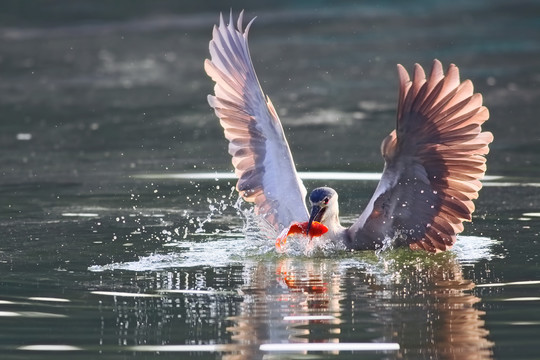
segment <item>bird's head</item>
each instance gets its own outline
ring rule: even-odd
[[[336,220],[336,224],[339,224],[338,215],[338,194],[334,189],[327,187],[320,187],[313,190],[310,195],[309,199],[311,206],[311,212],[306,233],[308,236],[313,221],[316,221],[325,225],[330,228],[333,224],[331,222]]]

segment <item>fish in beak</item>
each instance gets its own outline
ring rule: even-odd
[[[319,205],[313,205],[312,208],[311,213],[306,231],[306,235],[310,235],[309,233],[311,229],[313,222],[315,221],[320,223],[323,216],[326,210],[326,207],[322,207]]]

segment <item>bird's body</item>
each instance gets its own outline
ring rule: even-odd
[[[381,150],[385,163],[383,174],[373,196],[356,222],[347,229],[340,224],[337,191],[327,187],[318,188],[312,191],[309,198],[312,208],[310,215],[305,204],[306,189],[297,174],[293,159],[276,110],[261,88],[251,61],[247,41],[247,34],[253,20],[243,30],[241,13],[236,28],[231,19],[227,25],[221,17],[219,26],[215,27],[210,46],[211,60],[205,61],[205,70],[216,83],[214,95],[209,95],[208,100],[219,118],[229,144],[229,150],[238,180],[237,189],[244,199],[255,203],[255,211],[279,233],[294,222],[316,221],[329,228],[319,241],[332,242],[349,249],[367,250],[380,248],[389,237],[395,239],[398,244],[433,252],[447,250],[454,244],[457,234],[463,230],[463,221],[470,221],[474,206],[472,200],[477,198],[481,185],[480,180],[486,171],[485,156],[493,139],[492,133],[482,131],[481,126],[489,117],[488,110],[482,104],[482,95],[473,93],[472,83],[468,80],[460,83],[458,68],[451,64],[445,75],[440,61],[434,60],[431,73],[427,77],[420,65],[415,66],[412,80],[402,66],[398,65],[400,85],[396,129],[382,141]]]

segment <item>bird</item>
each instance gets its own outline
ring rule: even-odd
[[[210,59],[205,59],[204,66],[207,75],[215,82],[213,94],[208,95],[208,102],[220,120],[237,177],[236,190],[245,201],[254,203],[255,213],[279,233],[295,222],[308,222],[306,235],[315,221],[329,228],[319,241],[337,243],[350,250],[378,250],[392,238],[394,245],[436,253],[452,248],[466,221],[471,221],[475,207],[473,202],[478,196],[486,170],[486,156],[493,138],[492,132],[482,131],[482,124],[489,119],[489,111],[483,104],[482,94],[475,92],[471,80],[461,82],[458,67],[451,63],[445,72],[440,61],[435,58],[428,76],[420,64],[415,64],[411,77],[403,65],[397,65],[399,84],[396,127],[381,143],[381,152],[385,163],[381,178],[365,209],[350,227],[342,226],[339,219],[338,193],[330,187],[315,188],[309,195],[310,212],[306,205],[307,190],[298,175],[286,137],[276,109],[268,96],[263,92],[254,68],[248,45],[248,34],[255,17],[244,28],[243,11],[239,14],[235,26],[232,10],[228,24],[221,13],[218,25],[214,25],[209,47]]]

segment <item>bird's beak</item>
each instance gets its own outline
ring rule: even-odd
[[[318,221],[319,223],[321,219],[324,212],[324,210],[321,206],[317,205],[313,205],[306,232],[306,235],[309,235],[309,232],[311,228],[313,221]]]

